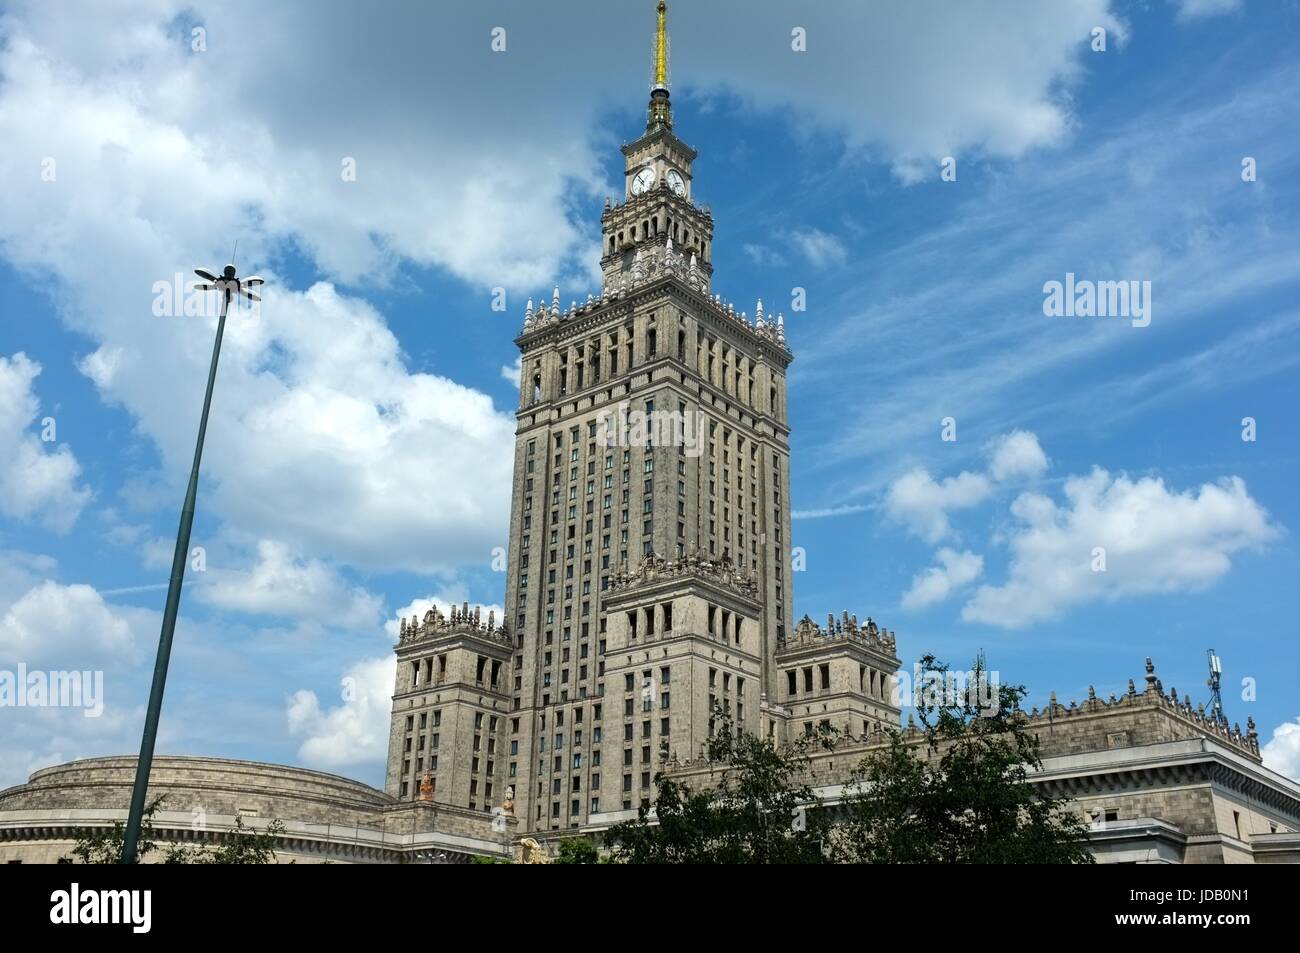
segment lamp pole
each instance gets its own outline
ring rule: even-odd
[[[203,270],[195,271],[208,282],[196,285],[196,289],[221,291],[221,305],[193,461],[180,520],[146,717],[120,863],[131,864],[137,861],[137,846],[145,808],[145,802],[186,564],[188,557],[201,459],[229,303],[234,295],[243,295],[254,302],[261,299],[246,288],[264,283],[261,278],[237,279],[234,264],[226,266],[220,279]]]

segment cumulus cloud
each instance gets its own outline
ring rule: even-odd
[[[1266,511],[1247,492],[1244,482],[1235,476],[1188,491],[1173,490],[1157,477],[1132,478],[1095,467],[1090,474],[1067,478],[1061,503],[1042,491],[1022,491],[1010,504],[1011,523],[994,537],[1011,551],[1006,582],[982,584],[964,604],[961,619],[1014,629],[1056,617],[1074,605],[1163,593],[1196,591],[1208,587],[1229,571],[1233,554],[1263,546],[1282,533]],[[908,472],[891,483],[883,500],[886,513],[928,542],[937,543],[956,535],[950,515],[988,503],[997,489],[1016,481],[1040,479],[1051,463],[1034,433],[1017,429],[992,441],[987,449],[989,461],[986,472],[967,471],[939,480],[921,467]],[[936,564],[917,574],[902,599],[905,608],[918,608],[944,600],[983,573],[983,557],[945,547],[936,553]]]
[[[124,351],[120,348],[105,348],[101,347],[80,359],[77,363],[78,370],[95,384],[102,391],[110,391],[122,361]]]
[[[1037,478],[1048,470],[1049,461],[1034,432],[1016,430],[998,438],[992,446],[989,474],[994,481],[1018,479]]]
[[[0,667],[16,677],[18,664],[26,665],[28,673],[71,672],[92,673],[78,704],[0,707],[0,788],[25,781],[33,770],[74,758],[129,751],[138,746],[142,717],[139,702],[148,686],[138,678],[158,633],[159,614],[148,610],[109,604],[95,588],[82,584],[63,584],[49,577],[57,568],[54,560],[45,555],[6,549],[0,552]]]
[[[973,507],[986,500],[993,486],[985,475],[968,471],[937,481],[924,468],[916,468],[895,480],[888,489],[885,501],[885,511],[892,518],[904,524],[928,542],[937,542],[950,535],[952,529],[948,516],[949,512]]]
[[[18,269],[53,280],[63,321],[94,344],[78,365],[107,402],[123,407],[161,451],[165,473],[185,473],[212,335],[209,319],[148,317],[154,283],[224,259],[212,236],[240,234],[241,259],[254,266],[293,246],[329,280],[303,291],[271,278],[260,320],[235,320],[229,328],[205,463],[214,513],[241,538],[271,538],[349,565],[440,571],[477,560],[505,528],[513,420],[486,397],[438,376],[410,373],[381,314],[334,289],[336,282],[385,281],[404,263],[438,268],[471,284],[523,292],[556,279],[591,283],[598,254],[594,224],[612,158],[597,117],[644,94],[638,28],[622,7],[591,2],[554,10],[526,5],[511,12],[509,56],[483,56],[481,19],[470,7],[393,6],[378,14],[345,8],[310,17],[303,6],[232,3],[204,13],[206,50],[188,44],[194,14],[182,0],[156,0],[131,12],[81,7],[76,32],[47,3],[14,3],[6,10],[0,86],[0,173],[13,182],[32,178],[32,156],[48,157],[56,175],[36,188],[0,192],[0,247]],[[1059,6],[1025,3],[1013,32],[974,10],[905,9],[882,21],[854,3],[806,11],[816,57],[755,57],[771,27],[746,4],[729,1],[674,11],[678,61],[699,91],[729,87],[750,107],[775,110],[897,160],[966,148],[1007,155],[1058,141],[1069,120],[1062,87],[1077,77],[1087,28],[1112,22],[1104,0]],[[794,243],[810,261],[843,261],[843,247],[827,233],[804,228]],[[551,51],[583,48],[582,68],[557,67]],[[437,57],[427,55],[433,36],[449,37]],[[333,67],[343,54],[356,66],[345,75]],[[535,96],[537,76],[547,76],[548,97]],[[847,50],[865,69],[844,72]],[[476,91],[429,98],[427,89]]]
[[[995,439],[988,448],[989,464],[985,472],[963,471],[956,476],[937,480],[923,467],[914,468],[893,481],[886,492],[885,511],[892,518],[904,524],[920,537],[930,542],[939,542],[953,533],[948,513],[973,508],[988,499],[998,484],[1009,480],[1038,478],[1045,473],[1050,464],[1035,434],[1028,431],[1016,430]]]
[[[361,661],[349,669],[340,681],[339,704],[323,707],[315,691],[299,690],[289,699],[286,711],[289,733],[302,740],[298,752],[301,761],[311,767],[327,770],[370,768],[383,764],[387,754],[389,720],[396,669],[396,658],[391,654]]]
[[[29,667],[42,666],[73,670],[110,666],[116,667],[135,657],[138,642],[154,625],[156,614],[142,610],[109,606],[94,587],[82,584],[65,585],[48,579],[37,584],[17,598],[0,617],[0,657],[25,662]]]
[[[521,387],[522,364],[522,354],[516,356],[512,364],[508,365],[502,365],[500,368],[500,374],[503,379],[517,388]]]
[[[1092,27],[1105,27],[1116,46],[1126,41],[1127,29],[1106,0],[1086,0],[1072,4],[1009,3],[992,16],[987,6],[926,0],[898,6],[881,18],[869,3],[811,4],[800,9],[799,24],[807,30],[807,56],[753,56],[753,50],[774,49],[774,24],[742,0],[727,0],[674,11],[675,63],[690,63],[692,76],[707,71],[708,79],[733,90],[748,104],[798,118],[801,127],[841,134],[849,144],[885,155],[902,182],[938,177],[938,160],[945,156],[991,155],[1016,156],[1034,148],[1059,144],[1068,138],[1073,122],[1066,90],[1083,75],[1080,60]]]
[[[303,558],[292,553],[286,545],[270,540],[258,542],[256,563],[249,570],[235,570],[209,567],[204,584],[196,588],[196,595],[202,602],[224,609],[242,612],[313,619],[333,626],[359,628],[372,626],[380,619],[381,600],[361,587],[348,585],[337,571],[320,560]]]
[[[0,549],[0,606],[7,607],[54,572],[57,566],[57,560],[46,554],[29,552],[15,549]]]
[[[1059,616],[1071,606],[1093,601],[1112,601],[1152,594],[1197,591],[1210,586],[1230,570],[1234,553],[1260,547],[1279,536],[1281,531],[1237,476],[1182,492],[1171,489],[1157,476],[1134,479],[1095,468],[1089,475],[1072,477],[1064,485],[1064,500],[1060,503],[1039,492],[1023,492],[1011,505],[1013,524],[1005,533],[1011,556],[1007,580],[1001,585],[982,585],[962,610],[963,619],[1012,629]],[[1099,552],[1104,551],[1105,571],[1096,571]]]
[[[20,351],[11,357],[0,356],[0,512],[13,518],[41,523],[59,532],[66,532],[74,524],[92,493],[80,483],[80,465],[68,446],[43,441],[39,434],[47,425],[39,420],[40,406],[32,385],[41,372],[41,366]],[[57,420],[52,420],[53,434],[57,437]]]
[[[1266,766],[1279,773],[1300,781],[1300,717],[1295,720],[1284,723],[1276,727],[1270,740],[1261,747],[1261,754]]]
[[[983,557],[970,551],[959,552],[946,547],[939,550],[936,555],[939,565],[930,567],[914,577],[911,585],[902,598],[902,607],[906,609],[918,609],[945,600],[955,591],[971,582],[981,574],[983,567]]]

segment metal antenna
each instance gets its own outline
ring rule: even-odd
[[[234,247],[232,251],[231,264],[236,264],[236,256],[238,243],[238,239],[236,239]]]
[[[1207,652],[1210,675],[1207,684],[1211,691],[1210,714],[1213,721],[1224,728],[1228,728],[1228,720],[1223,710],[1220,685],[1221,679],[1221,663],[1219,658],[1211,647]]]

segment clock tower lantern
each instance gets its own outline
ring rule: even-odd
[[[666,3],[658,3],[658,26],[654,40],[653,76],[646,128],[642,137],[621,147],[625,160],[625,193],[622,205],[607,205],[602,218],[602,268],[606,288],[619,288],[640,261],[647,266],[666,249],[674,249],[686,259],[693,258],[706,284],[711,273],[712,216],[708,209],[696,205],[692,198],[692,164],[698,153],[674,134],[668,79],[668,37],[666,25]]]

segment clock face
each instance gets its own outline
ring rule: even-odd
[[[676,195],[681,196],[685,194],[686,188],[685,181],[681,174],[675,169],[670,169],[666,176],[667,183],[671,189]]]
[[[639,195],[644,193],[652,187],[655,181],[655,173],[652,167],[646,167],[638,172],[632,181],[631,188],[632,194]]]

